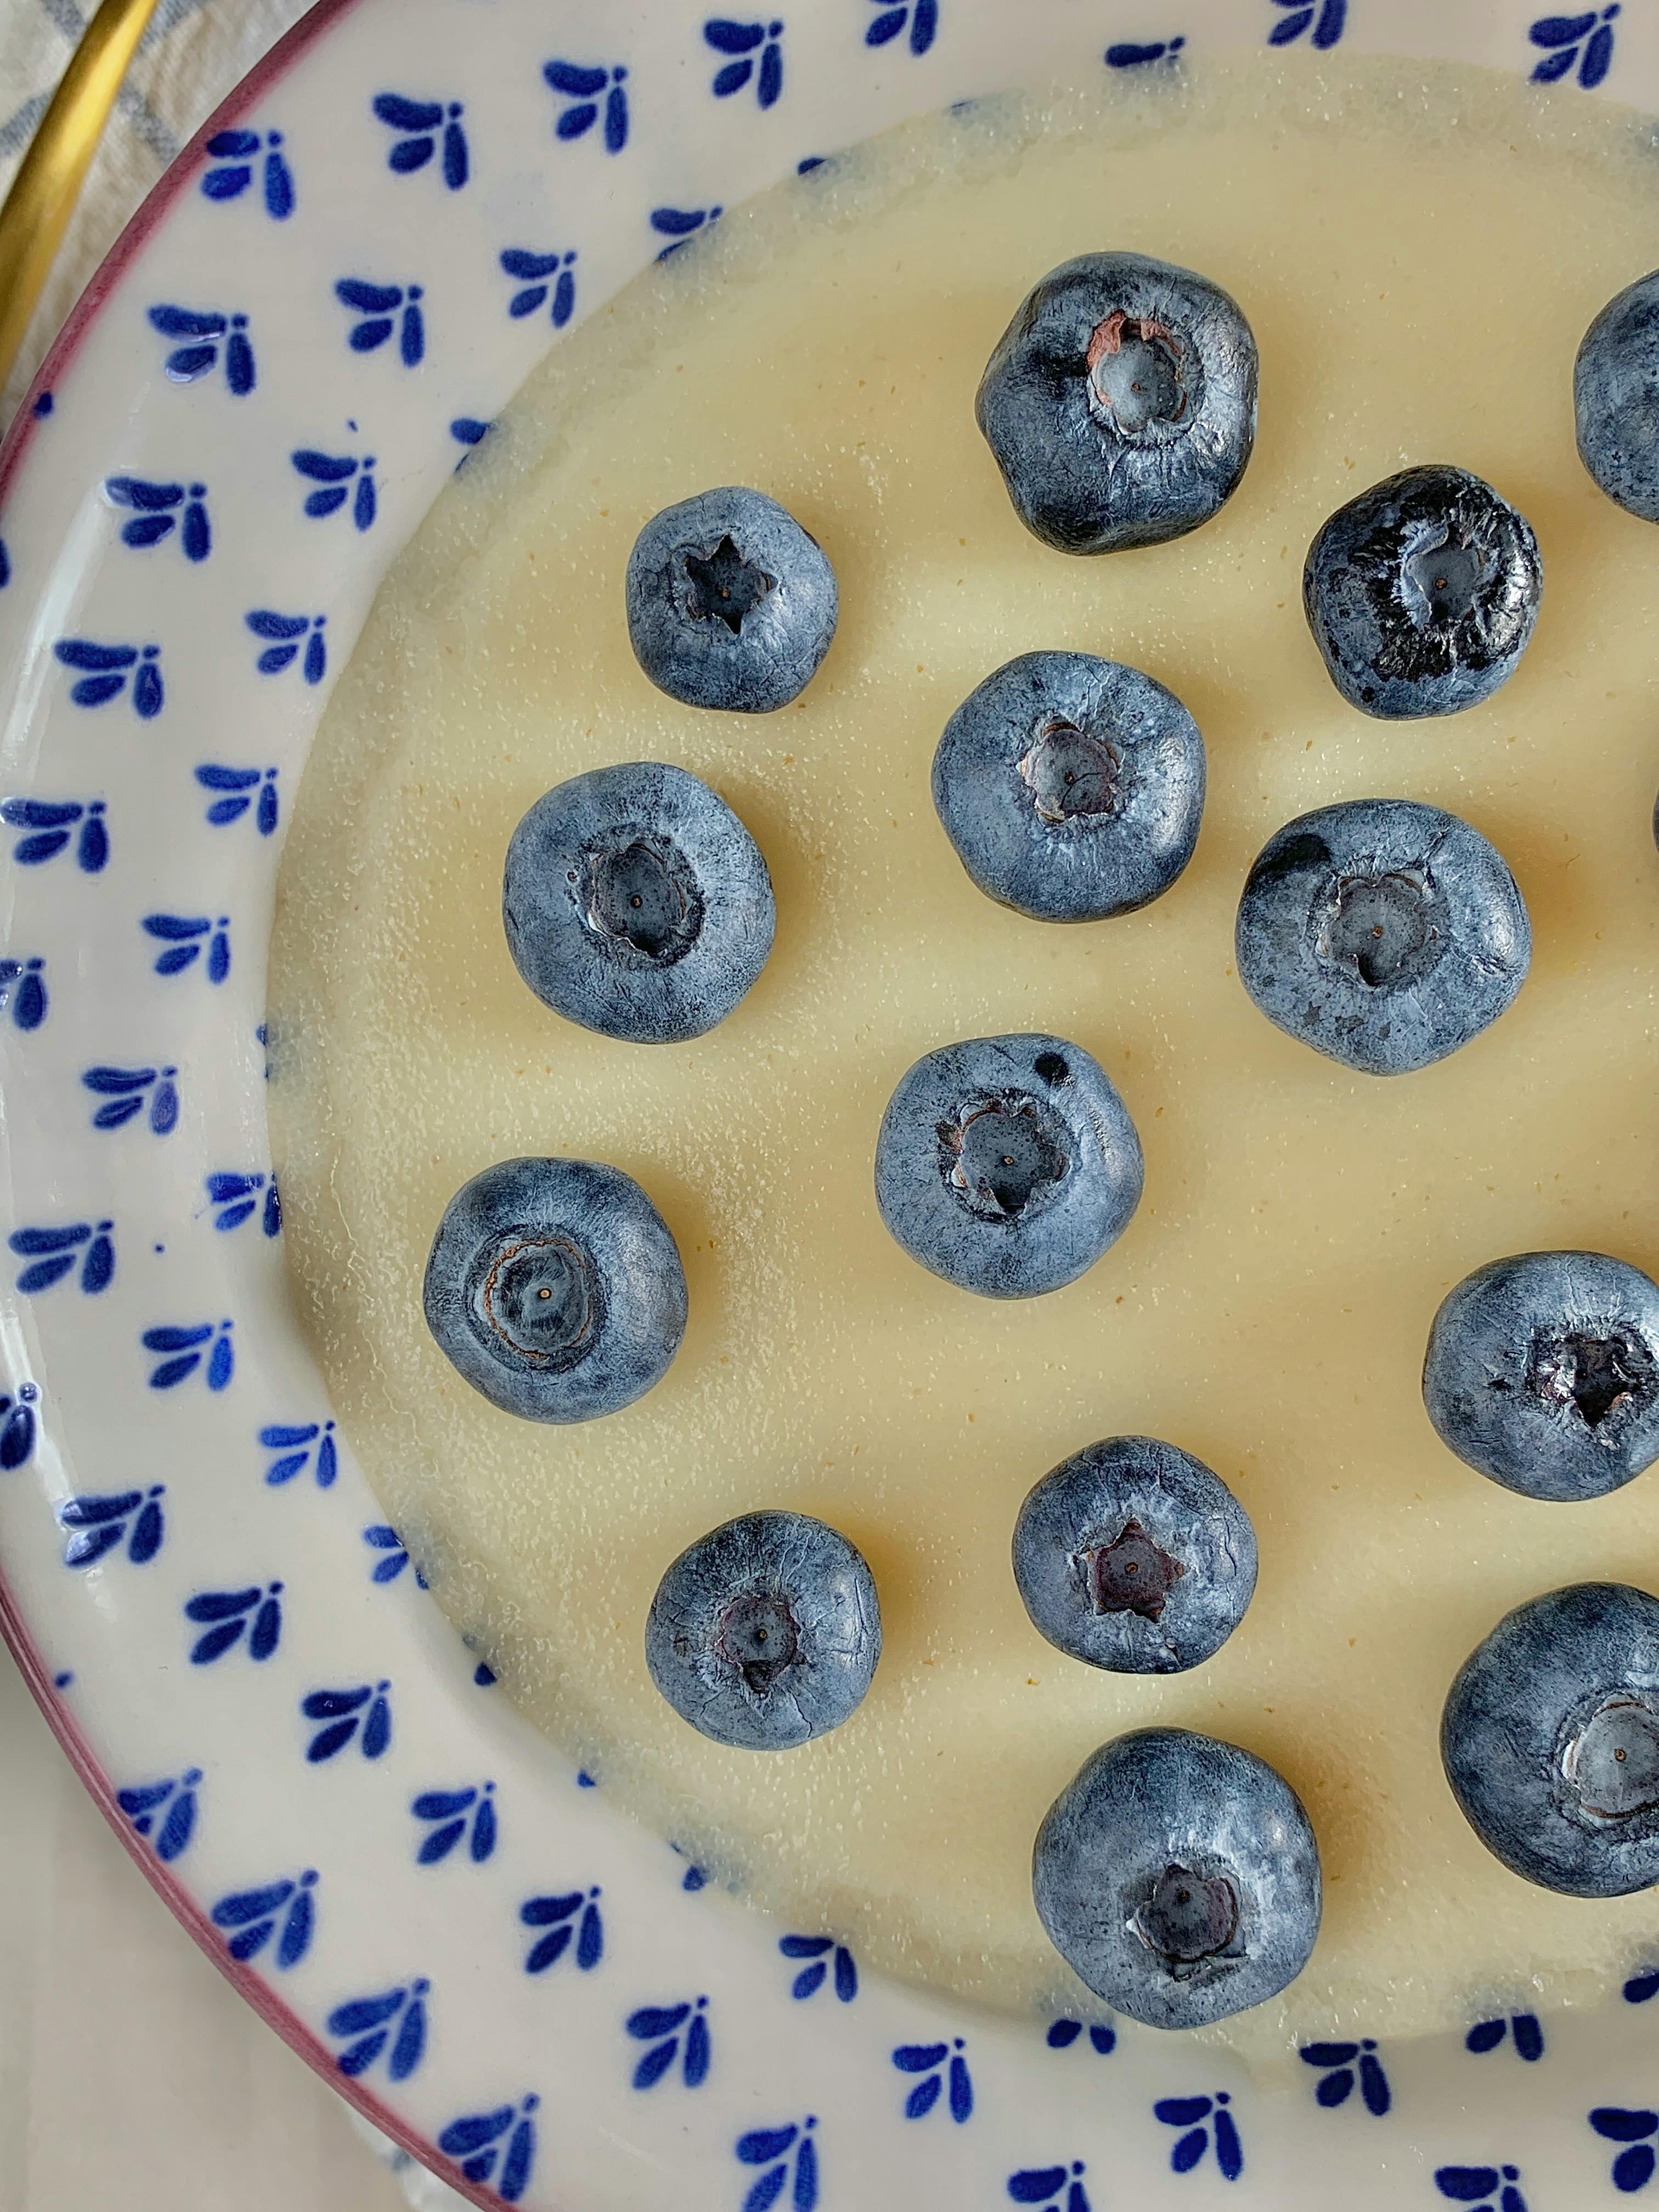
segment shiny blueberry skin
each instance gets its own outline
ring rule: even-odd
[[[1213,1656],[1240,1622],[1255,1591],[1257,1546],[1249,1515],[1223,1482],[1203,1463],[1167,1442],[1133,1435],[1108,1439],[1079,1451],[1044,1476],[1028,1494],[1016,1523],[1012,1547],[1013,1571],[1026,1611],[1042,1636],[1067,1655],[1114,1673],[1174,1673],[1198,1666]]]
[[[577,1159],[524,1158],[497,1163],[464,1185],[447,1206],[430,1251],[423,1286],[424,1316],[439,1347],[466,1382],[503,1411],[532,1420],[562,1423],[588,1420],[618,1411],[654,1386],[678,1351],[687,1317],[686,1286],[678,1248],[663,1218],[637,1182],[611,1166]]]
[[[1206,756],[1197,725],[1178,699],[1154,679],[1133,669],[1079,652],[1040,652],[1024,655],[995,672],[975,689],[948,722],[933,759],[933,794],[939,817],[969,877],[989,897],[1037,920],[1094,921],[1141,908],[1169,889],[1191,859],[1200,824],[1206,787]]]
[[[1462,1810],[1485,1845],[1512,1871],[1546,1888],[1588,1898],[1626,1895],[1659,1882],[1659,1601],[1642,1589],[1619,1583],[1583,1583],[1527,1601],[1506,1615],[1463,1664],[1446,1698],[1440,1744],[1446,1775]]]
[[[1347,802],[1313,811],[1289,823],[1269,841],[1250,871],[1237,912],[1235,951],[1240,978],[1262,1013],[1288,1034],[1352,1067],[1381,1076],[1413,1071],[1443,1057],[1470,1041],[1510,1007],[1528,971],[1532,939],[1527,909],[1504,859],[1480,833],[1452,814],[1410,801],[1375,799]]]
[[[1249,458],[1255,432],[1258,369],[1255,340],[1240,309],[1225,291],[1199,274],[1135,253],[1103,252],[1081,256],[1050,271],[1025,299],[992,355],[977,393],[976,416],[1020,519],[1042,542],[1065,553],[1097,554],[1173,539],[1211,520],[1237,487]]]
[[[965,1041],[929,1054],[913,1066],[897,1085],[884,1115],[875,1152],[875,1191],[882,1218],[893,1238],[924,1267],[964,1289],[993,1297],[1026,1297],[1055,1290],[1085,1272],[1121,1234],[1139,1203],[1144,1176],[1141,1147],[1126,1107],[1098,1063],[1078,1046],[1053,1036],[1018,1034]]]
[[[544,794],[526,814],[511,839],[503,876],[503,918],[509,949],[524,981],[550,1008],[585,1027],[629,1042],[677,1042],[702,1035],[726,1018],[756,981],[771,950],[775,924],[774,893],[764,860],[741,821],[707,785],[676,766],[635,762],[575,776]]]
[[[765,713],[782,708],[801,693],[821,664],[836,632],[839,601],[834,569],[819,545],[779,502],[752,489],[728,487],[707,491],[659,512],[641,531],[628,562],[625,585],[629,635],[641,668],[657,688],[689,705],[730,712]]]
[[[734,1518],[698,1540],[669,1566],[653,1600],[646,1631],[646,1660],[656,1687],[679,1714],[708,1738],[740,1749],[774,1750],[795,1747],[836,1729],[852,1717],[867,1692],[881,1653],[881,1621],[875,1585],[864,1558],[848,1540],[820,1521],[799,1512],[768,1510]]]
[[[1337,690],[1355,708],[1383,719],[1421,718],[1455,713],[1489,698],[1513,672],[1533,632],[1541,590],[1541,558],[1530,524],[1486,483],[1462,468],[1437,465],[1410,468],[1370,488],[1330,516],[1312,541],[1304,574],[1306,617]]]
[[[1582,462],[1600,489],[1621,507],[1642,519],[1659,522],[1659,270],[1637,280],[1607,303],[1590,324],[1578,350],[1574,370],[1574,399],[1577,447]]]
[[[1321,1924],[1322,1883],[1317,1844],[1300,1800],[1273,1767],[1234,1745],[1182,1729],[1152,1728],[1121,1736],[1094,1753],[1052,1805],[1036,1837],[1033,1863],[1034,1902],[1050,1941],[1087,1986],[1117,2010],[1151,2027],[1177,2030],[1204,2026],[1263,2002],[1287,1985],[1307,1963]]]
[[[1490,1262],[1460,1282],[1441,1304],[1431,1329],[1423,1376],[1425,1405],[1441,1438],[1459,1458],[1504,1486],[1534,1498],[1581,1503],[1620,1488],[1659,1459],[1659,1285],[1637,1267],[1601,1254],[1570,1250],[1528,1253]]]

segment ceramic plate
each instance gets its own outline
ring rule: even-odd
[[[1349,2033],[1254,2087],[1214,2051],[1091,2017],[1024,2024],[961,2012],[863,1971],[831,1923],[786,1929],[748,1914],[522,1725],[440,1615],[355,1465],[289,1309],[263,1096],[264,958],[283,830],[311,735],[383,574],[455,467],[557,336],[743,197],[899,118],[1009,85],[1170,67],[1201,46],[1377,49],[1501,64],[1565,102],[1608,94],[1659,109],[1659,25],[1615,4],[1544,16],[1494,0],[778,0],[782,15],[714,14],[700,0],[324,0],[188,147],[88,291],[0,454],[4,726],[0,745],[0,1602],[9,1638],[69,1756],[167,1904],[268,2021],[363,2111],[473,2199],[586,2212],[894,2212],[908,2208],[1462,2205],[1510,2212],[1614,2203],[1654,2172],[1654,1977],[1610,1990],[1602,2011],[1543,2023],[1524,2011],[1448,2039],[1379,2049]]]

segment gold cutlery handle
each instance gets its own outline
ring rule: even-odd
[[[0,213],[0,384],[9,375],[128,66],[156,6],[156,0],[103,0],[82,36],[20,165]]]

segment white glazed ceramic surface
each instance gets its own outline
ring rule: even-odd
[[[786,1931],[744,1912],[520,1723],[431,1603],[340,1437],[288,1305],[262,1095],[264,960],[283,824],[315,723],[382,576],[458,462],[559,331],[735,200],[902,118],[1008,85],[1176,66],[1187,49],[1302,45],[1491,62],[1534,76],[1542,100],[1610,94],[1659,109],[1659,21],[1614,5],[1541,17],[1509,0],[777,0],[784,14],[718,15],[697,0],[325,0],[185,153],[83,301],[0,457],[5,725],[0,751],[0,1035],[7,1264],[0,1299],[0,1598],[7,1635],[69,1753],[167,1902],[277,2029],[377,2121],[475,2198],[588,2212],[886,2212],[887,2208],[1466,2205],[1541,2212],[1620,2202],[1652,2172],[1657,1974],[1576,2018],[1506,2017],[1428,2044],[1311,2045],[1278,2084],[1253,2085],[1212,2051],[1095,2019],[1030,2025],[963,2014],[860,1970],[830,1926]]]

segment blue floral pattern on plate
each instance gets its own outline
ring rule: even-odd
[[[1497,0],[1404,15],[1369,0],[789,0],[775,15],[648,0],[623,22],[563,0],[358,0],[317,13],[187,151],[28,401],[0,464],[0,627],[15,678],[0,828],[0,1077],[7,1098],[6,1377],[0,1388],[0,1607],[52,1712],[175,1907],[334,2081],[460,2186],[502,2203],[579,2203],[623,2142],[673,2179],[677,2212],[987,2203],[1186,2205],[1395,2207],[1407,2158],[1425,2199],[1519,2212],[1532,2142],[1566,2143],[1586,2194],[1648,2188],[1649,2109],[1627,2004],[1543,2029],[1529,2014],[1431,2045],[1314,2042],[1290,2065],[1301,2094],[1251,2104],[1240,2145],[1241,2075],[1170,2098],[1169,2043],[1097,2019],[970,2017],[861,1970],[843,1938],[784,1930],[726,1908],[731,1875],[700,1847],[667,1851],[489,1696],[502,1654],[467,1647],[434,1613],[406,1544],[349,1452],[286,1307],[264,1111],[263,949],[289,793],[387,564],[541,353],[657,258],[691,252],[725,209],[907,116],[1012,84],[1176,67],[1212,46],[1326,53],[1352,36],[1498,61],[1553,101],[1605,94],[1659,106],[1659,81],[1627,9],[1550,14]],[[540,2097],[556,2089],[559,2160],[539,2155]],[[1625,1984],[1630,2006],[1659,1991],[1646,1969]]]

